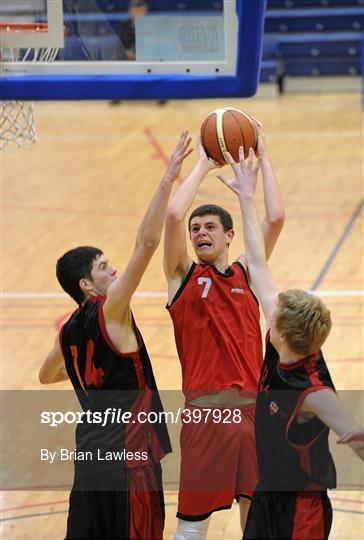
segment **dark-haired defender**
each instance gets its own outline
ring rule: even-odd
[[[167,209],[164,256],[164,268],[168,283],[168,309],[173,321],[177,349],[182,367],[183,389],[186,399],[186,411],[181,436],[181,469],[176,540],[205,538],[211,512],[230,507],[235,497],[240,498],[241,522],[244,527],[248,501],[257,481],[254,433],[254,405],[262,359],[262,351],[258,304],[250,288],[245,268],[245,258],[243,254],[230,267],[228,262],[229,246],[234,236],[232,219],[227,211],[215,205],[206,205],[195,209],[189,220],[188,229],[197,262],[188,255],[184,220],[202,181],[209,171],[218,166],[208,159],[199,140],[199,158],[190,175],[179,188]],[[257,123],[259,138],[257,148],[263,164],[263,180],[266,215],[262,225],[267,257],[271,254],[282,227],[284,219],[283,206],[266,147],[262,125]]]
[[[327,489],[336,487],[336,474],[334,462],[329,451],[328,438],[330,428],[341,436],[348,432],[359,429],[356,423],[344,409],[336,394],[326,363],[320,350],[331,329],[330,312],[320,299],[304,291],[290,290],[279,293],[273,280],[265,257],[264,244],[253,200],[256,186],[259,163],[255,168],[252,148],[248,160],[244,161],[244,151],[240,148],[240,163],[236,163],[227,155],[236,177],[232,180],[220,179],[238,195],[243,217],[243,224],[248,270],[267,321],[266,353],[260,377],[255,422],[257,453],[259,469],[259,482],[254,493],[244,534],[245,540],[262,539],[326,540],[329,535],[332,519],[332,511]],[[349,444],[364,460],[364,444],[356,441]]]
[[[80,305],[62,328],[53,348],[40,369],[40,381],[46,384],[70,379],[83,409],[102,416],[102,425],[86,421],[76,427],[76,447],[78,452],[91,452],[92,460],[75,461],[75,478],[71,494],[67,527],[67,539],[123,539],[144,540],[148,538],[162,539],[164,523],[164,508],[160,461],[165,454],[171,450],[168,434],[164,424],[139,423],[138,412],[160,412],[162,408],[147,351],[130,309],[130,301],[159,243],[168,200],[174,181],[179,175],[183,161],[190,153],[188,132],[184,132],[181,136],[162,180],[138,229],[135,246],[126,268],[119,277],[101,250],[91,247],[79,247],[64,254],[57,263],[57,277],[64,290]],[[112,421],[110,412],[114,409],[131,414],[123,423]]]

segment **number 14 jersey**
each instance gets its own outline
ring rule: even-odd
[[[142,466],[159,461],[167,453],[171,451],[170,442],[164,420],[154,424],[145,421],[147,413],[152,411],[158,414],[163,410],[146,347],[140,333],[133,320],[133,327],[138,343],[138,351],[123,354],[115,348],[108,334],[103,313],[104,296],[97,296],[87,300],[82,307],[75,311],[62,328],[60,334],[60,343],[68,374],[83,410],[97,414],[103,421],[89,422],[86,417],[76,427],[76,447],[79,452],[91,451],[93,455],[91,464],[86,461],[75,461],[76,475],[85,476],[105,469]],[[147,460],[128,458],[110,460],[98,459],[99,453],[113,452],[117,453],[124,449],[134,455],[145,453]],[[124,421],[122,415],[129,412],[132,416]],[[139,413],[143,413],[143,419],[138,418]],[[118,412],[119,416],[112,416],[114,412]]]
[[[256,298],[249,286],[245,269],[240,263],[236,262],[223,274],[212,265],[193,263],[188,274],[181,285],[171,303],[167,308],[173,321],[176,344],[182,368],[183,388],[187,401],[206,393],[233,388],[243,390],[246,395],[255,397],[262,363],[262,341],[259,320],[259,306]]]

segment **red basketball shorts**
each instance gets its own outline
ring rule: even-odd
[[[255,431],[254,422],[255,404],[243,408],[227,409],[213,409],[191,406],[186,407],[187,412],[184,416],[181,434],[181,460],[180,485],[177,517],[189,521],[205,520],[214,511],[230,508],[234,499],[242,496],[250,498],[258,481],[258,477],[255,442]]]

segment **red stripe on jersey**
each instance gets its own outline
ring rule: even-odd
[[[313,355],[312,360],[305,365],[306,372],[307,372],[310,379],[312,385],[315,386],[322,385],[322,382],[319,376],[319,372],[317,371],[316,364],[317,359],[320,357],[320,353],[318,352]]]
[[[88,386],[92,385],[99,389],[102,386],[104,378],[104,371],[101,367],[97,368],[96,367],[93,362],[94,348],[94,344],[92,340],[88,340],[86,346],[86,357],[85,376],[84,374],[86,385]]]
[[[64,327],[64,323],[60,329],[58,338],[61,351],[63,355],[64,356],[65,356],[64,354],[62,342],[62,338]]]
[[[285,432],[287,442],[296,450],[301,451],[306,448],[308,449],[317,439],[321,435],[319,434],[309,442],[305,445],[301,445],[295,444],[290,441],[288,437],[288,433],[292,423],[296,417],[299,413],[303,402],[306,397],[311,393],[316,392],[320,390],[327,390],[334,391],[334,389],[327,386],[322,385],[314,387],[310,387],[303,391],[299,398],[287,424],[286,433]],[[306,458],[303,458],[304,463]],[[301,462],[302,464],[302,457]]]
[[[310,445],[306,446],[305,446],[300,449],[300,462],[302,469],[306,472],[308,476],[311,476],[311,466],[310,449]],[[313,439],[316,440],[319,435]]]
[[[308,495],[303,493],[297,493],[292,536],[292,540],[324,540],[324,512],[320,492]]]
[[[155,471],[155,465],[152,467],[139,467],[132,470],[129,474],[129,519],[130,529],[129,533],[131,539],[153,539],[158,540],[163,538],[164,519],[163,514],[162,498],[160,490],[159,480]]]
[[[281,362],[279,357],[278,363],[278,367],[281,369],[288,371],[296,369],[304,365],[309,364],[313,361],[316,361],[319,355],[319,353],[314,353],[314,354],[307,356],[289,364],[285,364]]]
[[[146,382],[143,368],[142,363],[140,357],[140,352],[142,344],[138,331],[135,326],[134,319],[133,321],[134,331],[138,344],[138,350],[133,352],[127,353],[123,353],[116,348],[109,335],[107,331],[103,311],[103,305],[107,297],[104,297],[101,301],[98,310],[98,315],[99,325],[103,336],[108,345],[114,353],[118,355],[118,356],[131,358],[133,361],[134,367],[138,381],[139,389],[146,389]]]
[[[139,389],[146,389],[146,386],[147,387],[145,378],[142,364],[140,358],[134,354],[131,355],[132,358],[138,381]]]
[[[103,337],[107,344],[114,353],[119,356],[125,356],[116,348],[109,335],[106,328],[106,325],[103,312],[103,305],[106,299],[106,297],[97,297],[100,301],[100,303],[98,309],[98,318],[99,324]]]
[[[70,345],[70,349],[73,360],[74,366],[75,371],[80,384],[84,392],[88,395],[88,393],[84,386],[79,370],[78,361],[78,350],[76,345]]]

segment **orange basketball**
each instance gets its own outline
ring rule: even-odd
[[[225,107],[214,111],[210,113],[201,126],[201,141],[208,157],[221,164],[226,164],[225,153],[228,151],[236,162],[239,161],[239,147],[243,145],[245,157],[247,158],[250,146],[255,150],[257,143],[257,131],[254,123],[247,113],[235,108]]]

